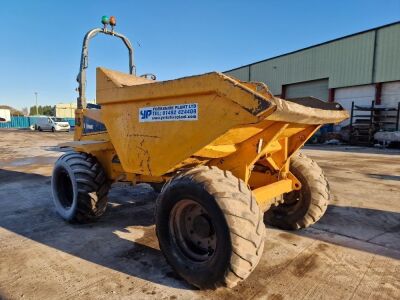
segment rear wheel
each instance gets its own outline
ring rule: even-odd
[[[38,130],[39,131],[40,131],[41,133],[42,129],[39,125]]]
[[[69,152],[60,157],[57,161],[53,170],[52,183],[53,200],[57,211],[60,216],[67,221],[72,222],[83,223],[93,221],[101,216],[105,212],[108,200],[107,196],[110,186],[104,171],[95,157],[85,153]]]
[[[272,207],[267,211],[265,217],[268,224],[287,230],[293,230],[305,228],[315,223],[322,217],[326,210],[329,202],[330,196],[329,184],[322,170],[315,161],[311,159],[302,153],[298,153],[297,155],[291,158],[290,166],[290,170],[302,184],[301,190],[291,192],[284,195],[284,202],[276,207]]]
[[[225,172],[215,167],[198,167],[182,173],[178,175],[168,182],[157,199],[156,212],[156,230],[162,252],[168,261],[178,274],[191,284],[199,288],[215,288],[222,285],[233,287],[239,282],[247,278],[257,265],[263,252],[265,228],[263,222],[262,213],[251,192],[243,181],[239,180],[229,172]]]

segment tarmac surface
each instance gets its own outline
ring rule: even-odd
[[[224,288],[213,291],[199,291],[181,280],[168,265],[159,249],[154,230],[153,211],[156,194],[147,184],[133,187],[120,184],[114,185],[109,197],[110,203],[104,216],[97,223],[86,225],[73,225],[65,223],[55,212],[52,201],[50,182],[53,162],[62,154],[55,145],[72,139],[72,133],[33,132],[18,130],[0,130],[0,299],[199,299],[381,299],[400,299],[400,151],[338,146],[306,147],[304,152],[317,161],[326,173],[333,193],[333,199],[325,215],[317,224],[305,230],[293,232],[267,228],[264,254],[259,265],[249,278],[232,290]]]

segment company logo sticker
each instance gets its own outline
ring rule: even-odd
[[[180,104],[164,106],[143,107],[139,109],[139,122],[152,122],[175,121],[194,121],[198,120],[198,103],[191,103],[189,104]]]

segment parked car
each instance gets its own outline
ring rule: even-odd
[[[55,132],[56,131],[69,131],[70,127],[69,123],[65,121],[61,118],[51,117],[42,117],[37,119],[36,124],[36,129],[40,131],[47,130]]]

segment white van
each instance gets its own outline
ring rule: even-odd
[[[41,117],[37,119],[36,124],[36,129],[40,131],[47,130],[54,131],[52,132],[59,131],[68,131],[70,130],[70,126],[68,122],[64,121],[63,120],[62,118],[50,117]]]

